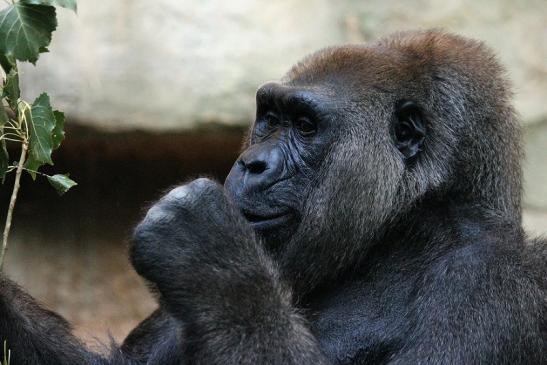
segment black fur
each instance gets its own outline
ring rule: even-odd
[[[544,240],[528,240],[521,228],[521,153],[519,124],[511,105],[509,87],[495,58],[481,43],[437,31],[399,33],[371,45],[334,47],[317,52],[295,66],[281,82],[265,84],[257,93],[257,116],[242,154],[223,186],[203,178],[176,188],[154,205],[136,229],[130,254],[135,270],[155,286],[162,307],[132,332],[120,348],[114,347],[109,358],[87,351],[72,335],[64,320],[47,311],[5,278],[0,283],[0,339],[6,339],[13,352],[12,364],[417,364],[547,364],[547,246]]]

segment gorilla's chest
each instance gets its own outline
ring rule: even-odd
[[[405,328],[404,297],[404,290],[398,292],[390,289],[381,290],[368,284],[356,283],[345,288],[329,294],[314,302],[310,309],[312,314],[310,318],[312,331],[320,343],[321,348],[333,363],[340,364],[379,363],[396,348],[398,340]]]

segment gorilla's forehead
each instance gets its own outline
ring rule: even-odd
[[[409,78],[407,74],[403,72],[395,60],[386,53],[369,47],[354,45],[333,47],[316,52],[299,63],[281,80],[281,85],[298,90],[303,90],[314,94],[323,108],[335,113],[340,112],[345,113],[349,111],[354,112],[358,110],[362,113],[364,108],[378,108],[379,104],[386,104],[391,103],[393,98],[397,98],[404,90],[405,79]],[[415,78],[416,74],[411,77]]]
[[[313,53],[298,63],[288,72],[283,80],[293,85],[321,85],[339,91],[350,88],[362,95],[373,91],[396,92],[408,87],[429,87],[431,80],[444,78],[459,79],[463,82],[483,85],[498,77],[498,66],[491,52],[479,42],[471,41],[454,35],[437,32],[414,32],[410,33],[399,33],[368,45],[345,45],[326,48]]]
[[[393,59],[374,49],[362,46],[339,46],[321,50],[309,56],[292,68],[283,80],[286,84],[312,87],[320,84],[322,88],[339,91],[347,89],[357,83],[363,90],[368,85],[382,84],[388,86],[390,80],[395,78],[396,69]]]

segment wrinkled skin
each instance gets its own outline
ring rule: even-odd
[[[502,71],[489,50],[477,42],[438,32],[402,33],[368,46],[341,46],[319,51],[295,66],[281,81],[266,84],[257,91],[257,114],[242,152],[223,186],[204,177],[175,188],[155,204],[135,230],[129,258],[136,269],[158,291],[160,308],[139,326],[107,357],[87,351],[70,333],[67,323],[41,307],[6,278],[0,279],[0,334],[18,355],[11,364],[423,364],[547,364],[547,244],[542,240],[528,240],[521,229],[521,161],[520,132]]]
[[[321,103],[320,96],[316,93],[286,86],[278,83],[268,83],[257,90],[257,117],[249,139],[249,145],[233,166],[225,182],[226,190],[236,205],[250,223],[252,227],[265,241],[271,249],[281,245],[292,237],[301,221],[307,196],[307,191],[318,177],[319,168],[335,136],[335,128],[326,117],[327,102],[316,108],[314,103]]]

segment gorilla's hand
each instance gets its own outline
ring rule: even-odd
[[[241,286],[241,275],[258,275],[257,271],[264,271],[264,254],[257,244],[252,229],[226,196],[223,187],[212,180],[201,178],[172,190],[151,208],[144,219],[136,228],[131,251],[132,262],[139,274],[156,284],[168,304],[195,307],[196,302],[206,301],[210,304],[211,296],[221,295],[233,285]]]
[[[223,187],[209,179],[198,179],[186,185],[174,189],[151,208],[141,224],[136,228],[131,254],[133,265],[141,275],[156,284],[161,296],[162,303],[169,312],[184,324],[186,341],[185,356],[190,364],[324,364],[325,360],[303,320],[292,307],[290,290],[279,282],[276,266],[259,245],[251,228],[225,195]]]

